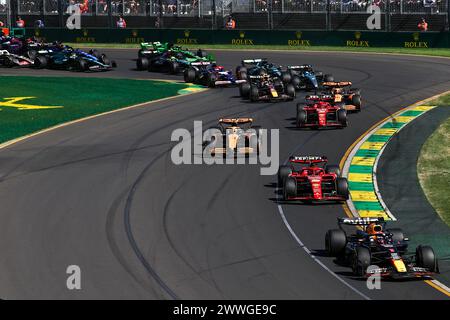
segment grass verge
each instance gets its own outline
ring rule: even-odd
[[[66,77],[44,77],[0,76],[0,143],[66,122],[132,105],[177,95],[181,89],[185,89],[187,85],[180,83],[174,83],[158,81],[96,78]]]
[[[185,47],[192,49],[196,49],[199,47],[207,49],[212,49],[216,50],[220,49],[235,50],[276,50],[299,51],[305,52],[312,51],[335,51],[344,52],[367,53],[382,53],[401,54],[420,55],[433,56],[450,57],[450,48],[399,48],[381,47],[377,48],[373,47],[364,47],[358,48],[346,47],[324,46],[299,47],[268,45],[241,46],[237,45],[208,45],[188,45]],[[71,46],[81,48],[89,48],[93,47],[98,48],[108,48],[131,49],[139,49],[139,44],[118,44],[110,43],[112,44],[104,43],[66,43]]]
[[[419,157],[417,168],[420,183],[428,200],[446,224],[450,226],[450,197],[448,196],[450,193],[450,118],[447,118],[427,140],[422,147]],[[429,104],[443,106],[450,106],[450,94],[441,97]]]

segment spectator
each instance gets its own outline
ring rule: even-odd
[[[25,28],[25,22],[19,15],[16,21],[16,27],[19,28]]]
[[[117,26],[117,28],[122,28],[120,29],[126,28],[126,22],[122,15],[121,15],[118,20],[116,24]]]
[[[230,16],[229,16],[225,26],[227,30],[228,29],[235,29],[236,27],[236,23],[234,19]]]
[[[418,25],[419,30],[424,32],[428,30],[428,24],[424,18],[421,18],[421,20]]]
[[[161,21],[159,16],[157,16],[155,20],[155,28],[160,28],[161,24]]]
[[[35,21],[35,28],[40,29],[44,28],[45,26],[43,21],[39,19]]]

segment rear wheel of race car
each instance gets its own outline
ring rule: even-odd
[[[191,68],[189,68],[184,71],[184,81],[187,83],[194,83],[196,78],[196,73],[195,69]]]
[[[281,165],[278,170],[278,175],[277,173],[278,179],[278,187],[281,188],[283,187],[285,179],[292,173],[292,169],[290,166],[282,165]]]
[[[325,74],[323,78],[324,78],[324,82],[332,82],[334,81],[334,77],[330,74]]]
[[[301,82],[300,77],[299,77],[296,75],[295,74],[292,78],[291,82],[295,89],[296,90],[300,90]]]
[[[240,74],[239,79],[243,80],[247,80],[248,78],[248,76],[246,72],[245,71],[241,71]]]
[[[326,165],[325,170],[328,173],[333,173],[337,175],[339,177],[341,175],[341,171],[339,166],[337,165]]]
[[[211,88],[215,87],[215,82],[217,81],[217,77],[216,75],[212,73],[208,73],[207,78],[207,86]]]
[[[437,272],[438,270],[438,265],[437,260],[435,254],[433,250],[430,246],[423,245],[419,245],[416,249],[416,262],[419,267],[425,268],[431,271],[432,272]]]
[[[343,126],[341,127],[347,127],[347,114],[346,110],[342,109],[338,109],[340,110],[337,110],[337,118],[338,122]]]
[[[387,229],[386,232],[392,234],[392,240],[395,242],[402,242],[404,239],[404,234],[402,230],[403,229],[397,228],[393,228],[391,229]]]
[[[37,55],[37,51],[35,50],[28,50],[26,54],[26,55],[29,59],[33,60],[35,59]]]
[[[347,238],[345,233],[343,230],[337,229],[331,229],[333,230],[328,230],[325,236],[325,246],[327,254],[332,257],[337,257],[343,255],[347,242]]]
[[[281,75],[281,79],[286,85],[286,83],[290,83],[292,78],[290,73],[288,72],[282,72]]]
[[[247,69],[245,67],[241,66],[237,66],[236,69],[236,75],[238,79],[244,79],[240,77],[242,73],[245,73],[246,76],[247,72]]]
[[[249,97],[251,86],[249,83],[242,83],[239,87],[240,96],[245,99],[247,99]]]
[[[172,61],[171,63],[170,61],[169,68],[169,73],[172,74],[177,74],[179,70],[179,65],[176,61]]]
[[[367,269],[371,264],[371,254],[369,249],[365,247],[356,247],[353,256],[352,266],[353,274],[361,277],[365,275],[367,271]]]
[[[292,84],[288,83],[285,88],[285,92],[290,98],[292,100],[295,98],[296,94],[296,92],[294,86]]]
[[[356,107],[356,111],[361,111],[361,96],[358,94],[354,94],[352,97],[352,104]]]
[[[136,62],[136,66],[138,70],[145,70],[149,69],[149,60],[145,57],[139,57]]]
[[[143,52],[145,51],[142,49],[141,48],[138,52],[138,57],[140,58],[141,57],[145,57],[146,56]]]
[[[88,70],[88,65],[87,61],[83,59],[80,59],[76,61],[75,66],[77,71],[84,71]]]
[[[347,200],[349,199],[349,195],[348,182],[346,178],[339,177],[337,178],[336,179],[336,191],[338,195],[343,197],[346,201]]]
[[[302,127],[306,124],[307,120],[307,112],[304,110],[303,109],[305,105],[303,104],[298,104],[297,106],[296,125],[298,127]]]
[[[259,100],[259,91],[257,87],[258,86],[255,86],[251,85],[249,94],[250,96],[250,100],[253,102],[255,102]]]
[[[296,179],[291,177],[287,177],[284,182],[283,191],[283,198],[284,200],[288,200],[289,197],[295,197],[297,194],[297,186]]]
[[[45,68],[48,64],[48,59],[44,56],[36,56],[35,60],[34,61],[34,66],[39,69],[41,69]]]

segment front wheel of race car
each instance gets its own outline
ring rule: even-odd
[[[35,50],[29,50],[26,52],[26,56],[30,59],[33,60],[35,59],[37,55],[37,51]]]
[[[371,264],[371,254],[369,249],[365,247],[356,247],[354,252],[353,254],[352,265],[353,275],[361,277],[365,275],[367,271],[367,269]]]
[[[296,96],[296,92],[294,86],[290,83],[288,83],[285,88],[285,92],[290,98],[290,100],[293,100]]]
[[[35,60],[34,61],[34,67],[41,69],[45,68],[48,64],[48,59],[44,56],[36,56]]]
[[[328,230],[325,236],[325,246],[328,256],[333,257],[337,257],[343,255],[347,242],[347,238],[345,233],[343,230],[337,229],[331,229],[333,230]]]
[[[245,99],[247,99],[249,97],[251,86],[247,81],[246,83],[242,83],[239,87],[240,96]]]
[[[296,179],[291,177],[287,177],[284,182],[283,191],[283,200],[288,200],[290,196],[291,197],[295,197],[297,194],[297,186]]]
[[[211,88],[214,88],[215,86],[216,80],[217,82],[217,77],[216,75],[212,73],[208,73],[207,78],[207,86]]]
[[[12,58],[10,56],[6,56],[4,60],[3,65],[6,67],[12,67],[14,66],[14,62]]]
[[[249,94],[250,96],[250,100],[253,102],[255,102],[259,100],[259,92],[258,87],[251,85]]]
[[[339,123],[342,127],[347,127],[347,113],[345,109],[341,109],[337,110],[337,119]]]
[[[332,82],[334,81],[334,77],[330,74],[325,74],[323,78],[324,82]]]
[[[169,73],[172,74],[177,74],[179,71],[179,66],[178,62],[174,61],[172,61],[169,65]]]
[[[83,59],[80,59],[76,61],[75,66],[76,70],[79,71],[84,72],[82,71],[87,71],[88,69],[88,65],[87,61]]]
[[[292,169],[291,166],[283,165],[281,165],[278,170],[277,179],[278,177],[278,187],[281,188],[283,187],[285,179],[292,173]]]
[[[416,262],[419,267],[425,268],[432,272],[437,272],[438,270],[438,265],[436,257],[432,247],[424,245],[419,245],[416,249]]]
[[[145,57],[139,57],[136,62],[136,66],[138,70],[147,70],[149,67],[149,60]]]
[[[298,128],[302,127],[306,124],[307,120],[307,113],[304,109],[303,111],[304,105],[302,104],[298,104],[297,106],[296,125]]]
[[[196,73],[195,69],[191,68],[189,68],[184,71],[184,81],[187,83],[194,83],[196,78]]]
[[[358,94],[356,94],[352,96],[352,104],[356,107],[356,111],[361,111],[361,96]]]
[[[348,182],[346,178],[339,177],[337,178],[336,179],[336,191],[338,195],[343,197],[346,201],[347,200],[349,199],[349,195]]]

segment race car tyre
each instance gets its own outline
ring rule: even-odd
[[[371,254],[368,248],[364,247],[356,247],[353,255],[352,268],[354,275],[359,276],[361,277],[365,275],[367,271],[367,269],[371,264]]]
[[[325,74],[324,77],[324,82],[332,82],[334,81],[334,77],[330,74]]]
[[[283,193],[283,198],[284,200],[288,200],[289,197],[295,197],[297,194],[297,184],[296,179],[291,177],[287,177],[284,182]]]
[[[196,78],[196,73],[195,69],[191,68],[189,68],[184,71],[184,81],[187,83],[194,83]]]
[[[259,91],[257,86],[255,86],[251,85],[249,94],[250,96],[250,100],[253,102],[255,102],[259,100]]]
[[[144,57],[147,55],[143,54],[143,52],[145,50],[142,49],[141,48],[138,52],[138,58]]]
[[[416,249],[416,262],[419,267],[425,268],[431,271],[432,272],[437,272],[438,270],[438,265],[437,260],[435,254],[433,250],[430,246],[423,245],[419,245]]]
[[[322,71],[318,71],[318,70],[314,72],[315,75],[318,80],[324,77],[323,73]]]
[[[196,53],[197,56],[201,58],[203,58],[207,57],[207,53],[201,49],[198,49]]]
[[[241,80],[240,75],[243,72],[247,73],[247,68],[246,68],[242,66],[237,66],[236,69],[236,74],[239,80],[240,78]]]
[[[147,70],[149,67],[149,62],[148,58],[144,57],[139,57],[136,62],[136,66],[138,70]]]
[[[339,177],[341,174],[340,167],[337,165],[326,165],[325,168],[326,173],[333,173],[337,175]]]
[[[278,186],[279,188],[284,186],[284,182],[287,177],[292,173],[292,169],[290,166],[282,165],[281,165],[278,170],[278,175],[277,173],[278,179]]]
[[[102,54],[99,59],[102,63],[106,65],[110,65],[111,63],[108,57],[104,54]]]
[[[4,62],[4,66],[7,67],[12,67],[14,66],[14,62],[12,58],[10,56],[6,56]]]
[[[115,60],[112,60],[111,63],[111,67],[116,68],[117,68],[117,64]]]
[[[215,83],[217,80],[217,76],[215,74],[209,73],[207,76],[207,86],[211,88],[215,87]]]
[[[240,96],[245,99],[247,99],[249,97],[251,86],[249,83],[242,83],[239,87]]]
[[[341,127],[347,127],[347,113],[345,109],[340,109],[338,110],[337,111],[337,118],[338,122],[343,126]]]
[[[290,83],[292,78],[290,73],[288,72],[282,72],[281,75],[281,79],[283,82],[284,83]]]
[[[356,111],[360,111],[361,109],[361,96],[358,94],[356,94],[352,96],[352,104],[356,107]]]
[[[336,180],[336,190],[338,195],[343,197],[346,201],[347,200],[349,199],[349,195],[348,182],[346,178],[338,177]]]
[[[84,71],[88,70],[88,65],[87,61],[83,59],[79,59],[78,61],[77,59],[75,66],[77,71]]]
[[[98,59],[102,56],[101,55],[98,51],[99,50],[94,49],[90,49],[92,50],[89,50],[89,54],[90,54]]]
[[[295,74],[292,78],[291,82],[295,89],[296,90],[300,90],[301,86],[301,82],[300,77],[299,77],[296,75]]]
[[[45,56],[41,56],[37,55],[34,61],[34,66],[39,69],[41,69],[45,68],[48,64],[48,60]]]
[[[172,74],[177,74],[179,71],[179,65],[176,61],[172,61],[169,65],[169,73]]]
[[[245,71],[241,71],[240,74],[240,79],[243,80],[247,80],[248,78],[248,76],[246,72]]]
[[[395,242],[401,242],[405,239],[402,229],[398,228],[393,228],[391,229],[387,229],[386,232],[392,234],[392,240]]]
[[[29,59],[33,60],[35,59],[37,55],[37,51],[35,50],[28,50],[26,54],[26,55]]]
[[[283,86],[283,82],[279,79],[274,79],[273,83],[275,88],[277,89],[278,88],[282,88]]]
[[[345,103],[341,102],[340,103],[336,103],[335,106],[336,106],[340,109],[345,109]]]
[[[291,83],[288,83],[285,88],[285,92],[290,98],[292,101],[296,96],[296,91],[294,87]]]
[[[328,230],[325,236],[325,246],[328,256],[333,257],[337,257],[343,255],[347,243],[347,239],[346,234],[343,230],[337,229],[331,229],[333,230]]]
[[[307,112],[304,110],[303,109],[304,105],[300,104],[298,104],[297,107],[296,125],[298,127],[302,127],[306,124],[307,120]]]

